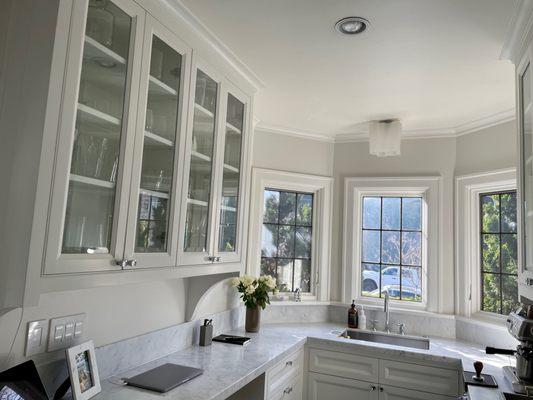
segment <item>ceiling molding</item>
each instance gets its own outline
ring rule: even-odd
[[[230,48],[225,45],[223,41],[204,24],[183,4],[181,0],[166,0],[168,4],[172,7],[194,32],[200,36],[206,43],[238,72],[256,91],[265,88],[266,85]]]
[[[293,137],[324,142],[333,143],[336,141],[332,136],[322,133],[307,131],[299,129],[266,124],[258,122],[255,129],[259,131],[276,134],[280,134]]]
[[[533,24],[533,0],[515,0],[513,13],[509,21],[507,30],[500,56],[501,59],[512,61],[514,64],[518,64],[521,54],[523,54],[529,42],[528,38],[531,36]]]
[[[402,140],[419,139],[454,138],[462,136],[495,126],[515,120],[515,109],[513,108],[482,118],[455,126],[451,128],[422,129],[408,130],[402,131]],[[331,143],[340,143],[363,142],[368,141],[368,128],[362,123],[360,130],[352,133],[348,133],[338,134],[333,137],[324,133],[309,131],[266,124],[259,121],[255,128],[260,131],[277,134],[281,134],[305,139]]]
[[[456,136],[461,136],[498,125],[515,120],[516,115],[515,109],[513,108],[492,115],[487,117],[466,123],[455,127]]]

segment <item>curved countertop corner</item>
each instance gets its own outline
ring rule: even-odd
[[[407,358],[441,365],[446,364],[451,368],[473,370],[473,361],[482,360],[485,365],[483,372],[494,375],[499,385],[498,389],[470,387],[469,392],[471,400],[499,400],[504,398],[500,391],[511,391],[510,387],[503,377],[501,367],[514,363],[514,357],[497,355],[487,355],[479,345],[448,339],[430,338],[430,350],[421,350],[337,337],[345,327],[339,324],[329,323],[314,323],[312,324],[274,324],[264,325],[259,333],[246,333],[242,331],[234,331],[230,334],[250,336],[252,340],[248,345],[242,346],[213,342],[212,346],[204,347],[194,346],[139,366],[102,382],[102,392],[95,399],[129,400],[156,399],[163,397],[170,399],[211,400],[221,400],[225,399],[258,377],[288,354],[301,348],[307,343],[313,346],[326,347],[331,350],[346,350],[370,352],[384,358]],[[121,384],[120,378],[130,377],[168,362],[204,369],[204,374],[164,394],[130,387]]]

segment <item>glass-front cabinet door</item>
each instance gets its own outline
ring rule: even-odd
[[[135,120],[128,117],[130,109],[136,106],[137,94],[135,82],[138,81],[141,52],[136,50],[142,39],[141,33],[144,22],[144,11],[133,2],[121,0],[90,0],[73,2],[73,21],[85,21],[85,25],[72,23],[71,41],[69,45],[59,135],[60,135],[47,249],[46,273],[116,269],[116,260],[122,260],[123,256],[125,226],[128,197],[127,188],[129,177],[124,178],[123,173],[131,167],[131,158],[127,154],[133,143],[127,132],[133,131]]]
[[[520,186],[519,195],[521,207],[519,207],[521,239],[520,244],[522,259],[522,272],[518,282],[526,285],[521,288],[519,287],[520,294],[533,299],[533,179],[533,131],[532,86],[533,84],[531,58],[532,51],[531,48],[527,55],[517,69],[518,108],[519,124],[518,122],[519,134],[519,144],[521,165],[519,171],[519,182]],[[529,293],[524,293],[524,289]]]
[[[174,266],[176,261],[178,222],[179,215],[175,211],[177,203],[176,194],[178,171],[180,137],[185,135],[186,119],[182,118],[186,113],[183,94],[187,93],[190,51],[179,39],[149,15],[146,21],[137,126],[130,200],[130,210],[126,235],[125,260],[135,260],[132,265],[142,268],[154,266]]]
[[[210,72],[204,67],[198,67],[195,72],[194,87],[194,100],[190,114],[190,122],[191,130],[187,146],[187,155],[188,167],[185,171],[184,194],[184,200],[182,204],[182,234],[180,238],[180,254],[178,264],[202,264],[206,262],[212,257],[211,248],[213,238],[211,226],[212,204],[213,171],[216,140],[218,131],[219,87],[220,80],[215,77],[214,73]]]
[[[225,113],[223,126],[221,133],[220,148],[221,152],[219,158],[221,166],[219,176],[217,220],[217,239],[215,255],[218,262],[238,262],[240,258],[240,229],[242,218],[240,199],[242,188],[242,174],[243,156],[246,121],[246,98],[235,87],[224,92],[225,104]]]

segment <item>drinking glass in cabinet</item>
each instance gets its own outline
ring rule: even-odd
[[[117,173],[120,161],[119,157],[124,104],[125,100],[128,54],[132,21],[130,17],[109,0],[90,0],[88,9],[75,128],[70,171],[68,194],[64,225],[62,253],[108,253],[111,245]]]
[[[230,94],[228,94],[225,132],[224,159],[221,204],[219,227],[219,241],[218,248],[220,252],[231,252],[236,250],[238,211],[238,202],[240,179],[240,173],[242,142],[242,132],[244,120],[244,104]]]
[[[168,223],[171,200],[174,165],[175,144],[177,139],[177,126],[179,103],[179,92],[181,64],[182,59],[181,55],[155,35],[152,42],[150,65],[148,81],[147,103],[139,197],[135,251],[152,253],[163,252],[167,250]]]
[[[204,252],[207,247],[207,238],[212,170],[212,164],[216,116],[216,103],[218,87],[217,83],[202,71],[198,69],[197,74],[192,137],[192,143],[188,184],[188,193],[184,250],[188,252]]]

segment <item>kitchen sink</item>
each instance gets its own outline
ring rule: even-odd
[[[376,343],[380,343],[405,347],[428,350],[430,342],[428,338],[395,334],[382,332],[361,330],[347,329],[339,336],[346,338],[371,342]]]

